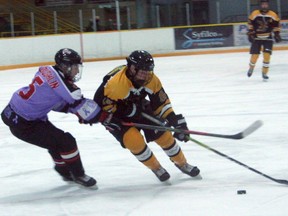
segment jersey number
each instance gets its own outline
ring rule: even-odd
[[[40,86],[44,83],[42,79],[40,78],[42,77],[36,76],[33,80],[31,84],[29,86],[29,90],[25,93],[24,91],[20,91],[19,94],[23,99],[27,100],[33,95],[36,90],[35,84],[36,85]]]

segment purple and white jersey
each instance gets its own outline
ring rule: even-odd
[[[48,118],[47,114],[52,110],[55,111],[63,112],[65,107],[65,112],[75,113],[79,117],[87,121],[92,119],[100,112],[101,108],[92,100],[83,98],[81,91],[73,82],[64,79],[64,76],[61,76],[61,72],[58,73],[52,66],[44,66],[39,68],[33,79],[31,85],[21,88],[14,93],[10,101],[11,108],[19,115],[27,120],[47,120]]]

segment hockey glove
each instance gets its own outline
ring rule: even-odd
[[[146,118],[148,117],[144,117],[143,114],[146,115],[147,113],[147,115],[155,117],[153,113],[153,112],[150,101],[146,99],[143,99],[141,102],[141,116],[145,118]]]
[[[104,127],[109,131],[111,132],[112,131],[119,130],[120,132],[121,128],[120,125],[121,125],[120,121],[115,118],[113,118],[113,113],[111,113],[103,111],[103,113],[102,111],[99,117],[99,122],[101,122]]]
[[[78,122],[81,124],[89,124],[91,126],[94,124],[90,122],[78,117]]]
[[[253,31],[248,31],[247,35],[248,37],[248,41],[251,43],[253,43],[255,39],[256,35],[257,34]]]
[[[146,99],[143,99],[141,102],[141,110],[145,112],[146,113],[152,114],[154,112],[152,110],[150,101]]]
[[[278,31],[274,32],[274,38],[276,43],[278,43],[282,41],[282,39],[280,35],[280,33],[281,32]]]
[[[120,121],[114,118],[113,119],[113,114],[108,112],[102,111],[103,112],[99,112],[99,113],[95,118],[90,121],[83,120],[82,118],[79,118],[79,123],[82,124],[89,124],[91,126],[95,123],[101,123],[108,131],[121,130],[121,126],[120,128],[121,123]]]
[[[175,115],[174,113],[170,113],[172,114],[168,115],[167,120],[169,121],[169,125],[173,126],[175,129],[188,130],[187,124],[185,120],[185,119],[182,114]],[[184,141],[185,142],[189,141],[189,135],[187,134],[174,132],[173,136],[180,141]]]
[[[79,116],[78,115],[78,120],[80,124],[90,124],[91,127],[93,123],[97,123],[99,122],[103,124],[104,121],[109,118],[109,116],[110,116],[108,112],[101,111],[103,112],[99,112],[93,119],[89,120],[90,121],[85,120]],[[110,122],[111,120],[111,119],[109,120]],[[112,119],[112,115],[111,117]]]

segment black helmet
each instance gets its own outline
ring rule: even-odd
[[[66,78],[71,80],[75,82],[79,80],[81,78],[82,72],[82,60],[80,55],[75,51],[71,49],[67,48],[62,48],[64,49],[60,49],[55,55],[55,61],[56,65],[63,73],[65,77]],[[79,72],[73,77],[71,77],[71,70],[73,65],[74,65],[78,66]]]
[[[57,65],[65,64],[65,65],[82,64],[82,61],[80,55],[75,51],[71,49],[67,48],[63,48],[58,51],[55,56],[55,61]]]
[[[153,58],[150,53],[146,52],[148,51],[141,50],[138,50],[134,51],[126,58],[128,67],[129,67],[132,65],[134,65],[136,69],[136,70],[140,70],[153,71],[154,67],[154,62]]]

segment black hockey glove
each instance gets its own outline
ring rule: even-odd
[[[255,41],[256,33],[253,31],[248,31],[247,36],[248,36],[248,40],[251,44],[252,43]]]
[[[85,120],[79,117],[78,118],[78,122],[81,124],[89,124],[91,127],[93,124],[93,123]]]
[[[167,116],[167,118],[169,125],[174,127],[175,129],[188,130],[187,124],[185,120],[185,119],[182,114],[175,115],[175,113],[171,113],[171,114]],[[185,142],[189,141],[189,135],[187,134],[174,132],[173,136],[180,141],[184,141]]]
[[[155,117],[153,113],[153,112],[150,101],[146,99],[143,99],[141,102],[141,113],[140,113],[143,118],[143,115],[147,114],[147,115]]]
[[[274,38],[276,43],[278,43],[282,41],[282,39],[280,35],[280,33],[281,32],[278,31],[274,32]]]
[[[153,113],[151,106],[151,104],[149,100],[145,99],[144,98],[141,102],[141,110],[145,112],[151,114],[149,113]]]

